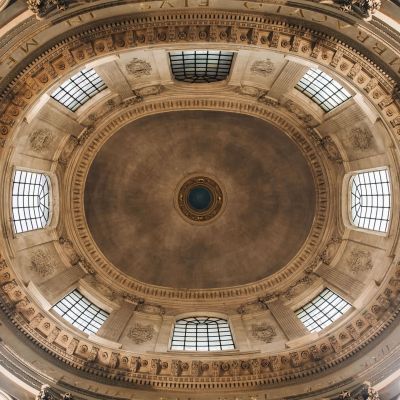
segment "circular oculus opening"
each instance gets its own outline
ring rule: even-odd
[[[198,211],[205,211],[211,206],[213,199],[212,192],[211,194],[210,190],[203,186],[195,186],[189,191],[188,196],[188,204],[193,210]]]

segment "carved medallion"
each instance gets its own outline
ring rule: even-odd
[[[155,333],[154,327],[151,325],[144,325],[137,323],[129,330],[127,336],[130,338],[137,344],[140,344],[151,340],[153,337]]]
[[[52,274],[55,269],[54,265],[55,261],[50,254],[41,249],[39,249],[33,253],[31,260],[31,264],[30,269],[38,274],[42,277],[46,277]]]
[[[125,67],[128,74],[132,76],[134,78],[139,78],[146,75],[150,75],[152,70],[152,69],[151,65],[147,62],[143,60],[141,60],[137,58],[133,58]]]
[[[265,59],[267,60],[260,60],[253,62],[252,67],[251,65],[250,71],[254,74],[259,75],[265,77],[270,74],[274,72],[275,68],[274,64],[273,63],[270,59]]]
[[[350,134],[351,142],[353,149],[358,150],[364,150],[368,149],[371,145],[373,137],[371,133],[368,130],[359,128],[355,128],[353,129],[352,129]]]
[[[349,264],[351,271],[354,273],[369,271],[373,268],[371,253],[367,251],[359,249],[354,249],[356,250],[352,250],[351,254],[347,260]]]
[[[252,324],[252,335],[259,340],[266,343],[270,343],[272,340],[275,335],[276,337],[276,333],[273,327],[270,326],[266,323],[262,323],[260,324]]]
[[[39,129],[34,131],[29,135],[29,139],[30,145],[33,150],[37,152],[41,152],[47,150],[53,141],[54,138],[52,133],[47,129]]]

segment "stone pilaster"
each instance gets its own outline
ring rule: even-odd
[[[97,336],[104,338],[108,340],[118,342],[121,335],[133,314],[134,310],[134,305],[126,302],[124,302],[122,306],[117,310],[113,311],[101,327],[97,333]]]
[[[133,93],[129,83],[120,69],[116,61],[112,61],[103,64],[94,66],[95,70],[102,79],[106,85],[111,91],[119,94],[122,99],[128,98],[133,96]]]
[[[284,305],[282,301],[278,299],[272,302],[267,303],[269,309],[283,331],[290,341],[292,340],[308,334],[309,332],[302,323],[297,316],[290,307]]]
[[[85,273],[78,265],[74,265],[63,271],[57,275],[40,284],[38,288],[41,293],[46,299],[50,304],[54,304],[70,291],[73,289],[75,283],[85,275]]]
[[[340,295],[344,294],[348,300],[353,301],[359,297],[363,290],[364,284],[358,280],[347,274],[341,271],[336,268],[331,267],[323,263],[315,272],[319,276],[324,279],[331,285],[336,288],[340,291]]]
[[[157,341],[155,349],[156,352],[164,352],[169,350],[169,346],[170,340],[172,333],[173,325],[175,321],[174,317],[167,316],[163,316],[163,320],[162,323],[157,339]]]
[[[273,84],[271,88],[268,93],[268,96],[279,100],[279,99],[283,94],[288,92],[288,90],[293,88],[309,68],[309,67],[292,61],[288,61],[286,65],[281,72]]]

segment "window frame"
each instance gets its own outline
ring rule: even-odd
[[[392,224],[392,220],[394,216],[393,208],[394,204],[393,197],[393,181],[390,167],[386,165],[383,165],[378,167],[372,168],[368,168],[349,172],[345,177],[343,187],[346,193],[346,199],[344,221],[346,226],[350,229],[366,233],[385,237],[389,235],[391,228]],[[380,171],[381,170],[386,170],[388,175],[389,181],[388,183],[389,187],[390,204],[389,207],[389,215],[387,223],[387,231],[381,231],[367,228],[357,225],[353,223],[352,212],[352,188],[353,178],[359,174],[371,172]]]
[[[174,320],[171,327],[168,345],[168,352],[178,352],[202,354],[211,353],[215,353],[234,352],[238,351],[237,340],[236,342],[234,331],[231,322],[227,316],[213,313],[202,312],[204,313],[191,313],[177,316]],[[172,349],[174,339],[174,335],[176,323],[189,318],[215,318],[226,322],[230,332],[230,336],[233,348],[229,349],[216,349],[210,350],[178,349]],[[208,346],[206,347],[210,347],[209,340],[207,340]],[[197,343],[197,340],[194,342]],[[185,342],[184,345],[185,348]]]
[[[342,318],[350,311],[353,309],[353,305],[349,302],[340,294],[333,290],[328,286],[324,286],[320,291],[310,299],[304,303],[301,307],[297,307],[294,311],[296,316],[310,334],[317,334],[330,328],[334,324]],[[326,302],[333,307],[338,311],[331,317],[324,313],[325,308],[321,309],[316,307],[315,303],[319,301],[323,302],[324,298],[322,296],[325,292],[329,292],[338,298],[340,302],[346,302],[345,306],[339,311],[331,302]],[[313,316],[308,313],[306,308],[309,308],[313,306],[317,309],[317,313],[322,313],[324,318],[325,316],[330,322],[329,324],[323,327],[321,325],[321,318],[317,321],[312,318]],[[299,315],[304,311],[312,321],[309,325],[316,324],[320,329],[315,330],[310,330],[308,325],[307,327],[304,320],[303,321]],[[347,307],[347,308],[343,313],[342,310]]]
[[[69,75],[69,77],[65,79],[60,83],[53,87],[48,93],[50,98],[54,101],[64,109],[66,109],[75,114],[92,99],[109,88],[102,78],[97,72],[94,66],[89,65],[85,65],[79,70]],[[80,73],[82,76],[82,73],[95,89],[92,95],[83,90],[81,90],[84,94],[84,102],[80,101],[71,95],[63,86],[68,86],[67,82],[70,86],[71,82],[69,82],[74,79],[78,79]],[[65,93],[63,97],[67,96],[68,97],[72,98],[72,102],[77,102],[77,107],[70,107],[55,97],[56,91],[61,92],[63,89]],[[93,85],[93,82],[85,76],[85,72],[90,72],[88,71],[93,71],[97,76],[102,84],[99,89],[97,86]],[[72,82],[77,86],[76,82]]]
[[[236,52],[229,50],[222,50],[206,49],[196,48],[198,49],[187,50],[189,49],[178,50],[180,49],[168,51],[169,70],[172,78],[176,83],[181,84],[207,83],[208,84],[222,84],[229,79],[232,73],[233,68],[236,57]],[[215,52],[224,53],[228,53],[231,57],[230,61],[229,70],[225,77],[222,79],[215,80],[210,82],[206,81],[197,82],[195,81],[190,82],[183,79],[177,79],[174,70],[172,62],[171,54],[177,56],[178,56],[178,53],[194,53],[196,52],[210,52],[217,53]],[[181,63],[184,65],[184,62]]]
[[[10,217],[10,221],[11,229],[14,235],[18,235],[30,234],[33,232],[42,231],[47,229],[51,226],[53,219],[53,210],[55,205],[53,195],[53,186],[51,174],[46,171],[38,170],[34,170],[29,168],[21,167],[14,167],[11,174],[11,178],[9,188],[9,199],[10,203],[9,207]],[[18,231],[16,227],[16,222],[23,220],[21,219],[18,220],[14,219],[14,209],[17,207],[14,207],[14,184],[16,183],[15,179],[17,172],[35,174],[42,175],[46,178],[46,182],[48,187],[48,217],[46,222],[43,226],[31,229],[24,230]]]
[[[320,66],[315,65],[308,68],[308,69],[298,81],[295,85],[294,89],[306,97],[321,110],[326,114],[335,111],[344,104],[350,100],[354,97],[354,91],[350,89],[345,85],[338,79],[319,67]],[[307,89],[309,87],[322,75],[323,74],[322,78],[326,79],[330,79],[329,81],[321,90],[328,88],[330,91],[330,84],[334,85],[337,84],[340,86],[332,95],[326,98],[320,102],[314,100],[319,92],[312,95]],[[328,100],[339,93],[343,94],[347,98],[332,108],[324,107],[324,105]],[[306,88],[303,88],[299,85],[302,80],[306,78],[310,71],[316,72],[317,71],[319,72],[318,76],[309,83]]]
[[[101,302],[94,302],[91,298],[86,295],[85,290],[79,287],[75,287],[70,290],[59,299],[50,309],[51,312],[69,326],[69,327],[78,331],[82,334],[93,335],[97,335],[98,332],[110,316],[112,311],[107,310],[103,305],[99,304]],[[88,302],[89,304],[79,316],[72,322],[63,316],[67,314],[67,312],[72,310],[72,306],[66,311],[62,314],[57,311],[56,308],[63,301],[72,294],[75,295],[77,293],[82,297],[71,306],[80,305],[79,300],[84,299],[84,302]],[[88,323],[86,327],[82,330],[75,322],[83,317],[89,317],[83,313],[92,307],[94,307],[99,310],[94,316]],[[94,320],[100,313],[108,314],[95,332],[90,329],[86,329],[92,324]]]

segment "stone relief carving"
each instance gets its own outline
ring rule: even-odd
[[[265,310],[268,308],[266,304],[261,300],[257,300],[255,301],[240,305],[236,311],[240,314],[247,314],[252,312],[256,312],[261,310]]]
[[[356,390],[352,393],[345,391],[341,392],[339,396],[339,400],[380,400],[380,396],[378,391],[373,388],[370,383],[371,382],[364,382],[363,386],[357,390]]]
[[[265,321],[265,323],[258,324],[252,324],[252,336],[261,341],[266,343],[270,343],[272,340],[275,335],[276,337],[276,333],[273,327],[268,325]]]
[[[127,335],[129,338],[133,340],[136,344],[140,344],[151,340],[155,334],[155,330],[153,326],[151,325],[143,325],[139,323],[135,323],[133,327],[131,328],[130,329]]]
[[[102,295],[108,299],[112,301],[116,300],[118,296],[118,294],[108,286],[97,278],[95,274],[92,274],[87,276],[86,275],[85,279],[92,287]]]
[[[370,271],[373,267],[371,254],[369,251],[358,249],[353,249],[350,255],[347,259],[347,261],[352,272],[355,273]]]
[[[313,119],[312,115],[305,112],[304,109],[297,105],[294,101],[290,100],[288,100],[284,105],[284,106],[287,110],[295,115],[302,121],[307,124],[312,123]]]
[[[371,145],[373,138],[372,134],[366,129],[359,128],[355,128],[351,130],[350,134],[350,138],[353,150],[367,150]]]
[[[342,241],[340,238],[334,237],[327,243],[327,244],[325,248],[319,255],[319,260],[323,262],[324,264],[329,265],[330,265],[340,246]]]
[[[300,291],[311,285],[316,281],[317,277],[316,275],[312,274],[307,274],[302,278],[292,285],[284,292],[282,294],[286,299],[290,300],[294,298]]]
[[[265,59],[267,60],[260,60],[254,61],[252,65],[251,66],[250,71],[254,74],[259,75],[265,77],[270,74],[274,72],[275,68],[275,67],[274,63],[269,59]]]
[[[338,163],[344,163],[342,158],[339,150],[337,146],[333,140],[330,136],[326,136],[321,138],[315,129],[312,128],[308,129],[309,136],[317,145],[323,149],[329,160]]]
[[[161,93],[162,89],[163,89],[161,85],[152,85],[154,86],[150,86],[144,87],[134,91],[137,96],[139,97],[143,97],[155,95]]]
[[[151,74],[152,68],[150,64],[146,61],[137,58],[133,58],[125,67],[128,74],[134,78],[139,78],[143,76],[148,75],[147,76]]]
[[[37,152],[42,152],[48,149],[52,142],[53,142],[54,138],[53,134],[47,129],[40,129],[33,131],[29,136],[29,142],[32,149]]]
[[[54,273],[55,269],[55,261],[53,257],[47,252],[41,249],[34,251],[31,258],[31,262],[30,269],[38,274],[42,277],[46,277]]]
[[[150,304],[142,302],[138,304],[137,309],[137,310],[145,313],[159,315],[163,315],[165,314],[165,310],[162,306]]]
[[[371,20],[374,13],[380,9],[381,5],[381,0],[335,0],[335,2],[341,6],[341,9],[347,12],[352,11],[356,13],[360,16],[367,21]]]
[[[69,1],[70,0],[27,0],[28,9],[32,11],[32,12],[36,14],[37,18],[41,18],[51,11],[55,8],[56,8],[60,10],[64,10],[68,7]]]

